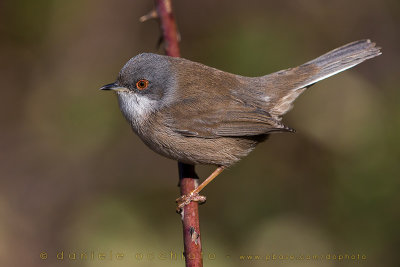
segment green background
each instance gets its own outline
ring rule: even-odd
[[[399,0],[275,1],[203,1],[175,0],[174,7],[181,38],[181,56],[236,74],[258,76],[301,64],[329,50],[355,40],[370,38],[383,48],[383,55],[319,83],[308,90],[296,101],[294,109],[285,116],[284,123],[298,130],[296,134],[277,134],[261,145],[246,158],[226,171],[203,191],[209,200],[200,209],[203,250],[205,254],[205,266],[373,266],[399,266],[400,230],[400,179],[399,39],[400,5]],[[0,1],[0,63],[1,87],[0,120],[0,266],[184,266],[182,259],[162,259],[160,255],[182,252],[182,233],[180,218],[175,212],[175,199],[178,195],[177,163],[151,152],[133,133],[121,115],[114,94],[97,90],[100,86],[114,81],[119,70],[129,58],[141,52],[164,53],[157,46],[159,30],[156,20],[140,24],[138,18],[152,9],[154,2],[117,0],[53,1]],[[366,260],[265,260],[265,256],[272,255],[366,255]],[[70,260],[67,253],[111,253],[125,253],[124,260]],[[240,255],[261,255],[264,260],[240,260]],[[196,167],[203,179],[214,167]],[[64,260],[57,260],[56,254],[65,252]],[[47,252],[47,259],[39,259],[42,252]],[[141,260],[134,258],[141,253],[145,257]]]

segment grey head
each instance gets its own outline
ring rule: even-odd
[[[121,70],[116,81],[116,82],[103,86],[100,90],[114,90],[117,94],[119,102],[120,108],[125,117],[132,125],[136,127],[142,123],[150,113],[154,112],[160,109],[164,106],[168,104],[170,97],[175,86],[175,81],[170,71],[170,61],[169,57],[150,53],[142,53],[130,59]]]

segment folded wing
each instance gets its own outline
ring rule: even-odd
[[[182,102],[177,104],[182,106],[179,108],[170,108],[162,112],[166,115],[165,123],[175,132],[188,137],[214,138],[223,137],[239,137],[263,135],[273,132],[292,132],[294,130],[284,125],[280,122],[271,117],[269,113],[262,109],[251,106],[247,106],[242,103],[232,100],[225,103],[215,103],[214,107],[208,104],[199,108],[197,105],[193,105],[189,102]],[[180,118],[179,120],[175,118]]]

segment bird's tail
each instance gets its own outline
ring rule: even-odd
[[[315,59],[302,65],[308,65],[312,64],[319,68],[319,72],[308,79],[304,85],[305,87],[343,71],[357,65],[366,60],[377,56],[381,54],[380,48],[375,46],[375,43],[373,43],[369,40],[360,40],[348,44],[333,50]]]
[[[276,92],[279,96],[271,109],[271,114],[279,117],[286,113],[291,107],[294,100],[308,87],[315,83],[352,67],[366,60],[377,56],[381,54],[380,48],[376,47],[374,43],[369,40],[360,40],[348,44],[333,50],[298,67],[278,72],[272,75],[280,76],[284,79],[289,78],[295,82],[283,86],[280,93]]]

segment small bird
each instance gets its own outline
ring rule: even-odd
[[[112,90],[116,92],[121,111],[133,130],[147,146],[159,154],[184,163],[216,165],[217,169],[197,188],[189,194],[178,199],[178,210],[192,201],[203,201],[204,197],[200,196],[199,192],[222,171],[250,153],[257,144],[267,139],[269,134],[279,132],[294,132],[294,130],[281,122],[282,116],[291,109],[293,101],[309,87],[317,82],[350,68],[366,60],[381,55],[380,49],[369,40],[360,40],[340,47],[302,65],[259,77],[248,77],[232,74],[185,59],[147,53],[140,54],[129,60],[121,70],[116,81],[99,88],[103,90]]]

